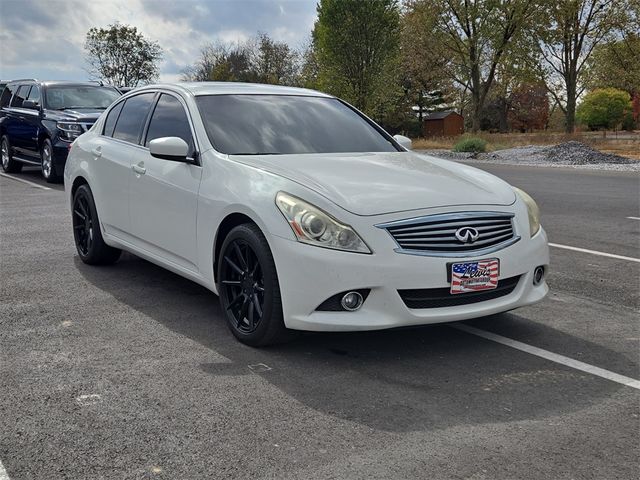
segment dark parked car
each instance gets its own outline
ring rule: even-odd
[[[61,180],[69,148],[73,141],[92,126],[103,111],[121,95],[116,88],[90,83],[67,82],[15,81],[6,85],[0,97],[0,146],[2,162],[2,169],[6,172],[19,172],[24,164],[41,166],[43,177],[49,182],[56,182]]]

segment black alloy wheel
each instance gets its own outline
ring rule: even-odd
[[[75,193],[73,199],[72,222],[76,248],[81,259],[84,263],[91,264],[111,264],[118,260],[121,254],[121,250],[108,246],[103,239],[93,197],[90,188],[86,185],[81,185]]]
[[[87,197],[84,195],[79,195],[76,200],[73,211],[73,225],[76,244],[80,254],[83,256],[88,256],[92,245],[94,236],[93,229],[94,223],[92,217],[91,211],[89,207]]]
[[[279,285],[274,261],[267,241],[258,227],[253,224],[243,224],[232,229],[224,240],[218,259],[218,290],[223,311],[231,331],[238,340],[252,346],[263,346],[287,340],[291,335],[284,325]]]
[[[226,309],[233,318],[236,329],[245,334],[252,333],[257,329],[263,316],[264,298],[264,283],[263,272],[257,256],[245,240],[237,239],[230,242],[222,258],[223,262],[221,284],[226,302]]]

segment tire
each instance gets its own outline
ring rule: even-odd
[[[121,250],[108,246],[103,239],[94,200],[89,186],[85,184],[80,186],[74,194],[73,199],[72,221],[76,248],[81,259],[84,263],[92,265],[103,265],[115,263],[119,258],[121,254]]]
[[[53,151],[52,144],[50,139],[46,138],[43,142],[40,152],[41,162],[41,167],[42,175],[47,183],[59,183],[61,180],[61,176],[56,170],[55,166],[53,162]]]
[[[11,145],[8,136],[4,135],[0,140],[0,144],[1,160],[2,170],[7,173],[17,173],[21,172],[23,164],[13,159],[13,155],[11,149]]]
[[[248,223],[237,226],[231,230],[223,242],[218,261],[218,288],[222,309],[231,332],[240,342],[254,347],[270,345],[287,341],[292,337],[292,332],[284,326],[281,296],[276,268],[270,248],[262,232],[256,225]]]

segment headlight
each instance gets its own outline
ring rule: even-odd
[[[64,140],[68,141],[72,141],[79,137],[83,132],[81,125],[77,123],[69,122],[57,122],[57,127],[60,131],[60,137]]]
[[[530,231],[530,235],[533,236],[539,231],[540,227],[540,211],[538,206],[531,196],[519,188],[513,187],[513,188],[516,193],[523,201],[527,205],[529,223]]]
[[[280,191],[276,197],[276,204],[290,225],[298,241],[327,248],[362,253],[371,253],[370,249],[350,226],[342,224],[318,208],[300,199]]]

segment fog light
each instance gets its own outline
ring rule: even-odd
[[[543,266],[539,266],[535,268],[533,278],[533,285],[537,286],[541,284],[544,279],[544,268]]]
[[[359,292],[353,291],[347,293],[342,297],[341,301],[341,305],[345,310],[352,311],[358,310],[362,305],[364,300],[362,296]]]

